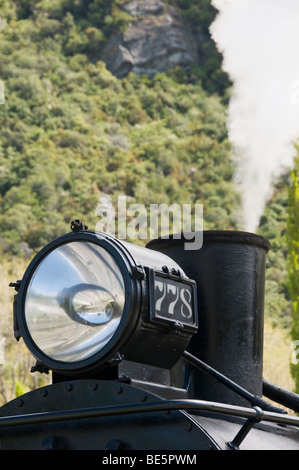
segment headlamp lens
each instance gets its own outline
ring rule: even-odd
[[[53,360],[67,362],[74,362],[86,359],[98,352],[108,343],[116,331],[123,315],[125,299],[124,279],[118,265],[113,257],[101,246],[95,243],[84,241],[73,241],[60,245],[43,258],[32,275],[26,292],[25,305],[25,316],[27,328],[32,339],[40,350]]]

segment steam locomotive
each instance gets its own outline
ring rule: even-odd
[[[71,223],[71,231],[49,243],[31,261],[21,281],[10,283],[16,290],[13,308],[15,339],[23,339],[36,361],[30,372],[51,373],[51,384],[18,397],[0,407],[0,448],[18,450],[65,450],[79,449],[115,451],[146,450],[180,451],[215,450],[299,449],[299,395],[268,383],[263,377],[263,335],[265,264],[270,245],[265,238],[252,233],[235,231],[202,231],[202,248],[194,250],[190,244],[195,233],[179,234],[153,240],[143,247],[119,240],[107,234],[90,231],[79,219]],[[285,407],[296,412],[287,414]]]

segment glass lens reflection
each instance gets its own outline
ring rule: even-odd
[[[30,334],[33,340],[42,352],[53,359],[58,361],[73,362],[86,359],[102,349],[110,340],[118,327],[123,313],[125,297],[123,276],[115,260],[103,247],[90,242],[77,241],[67,243],[56,248],[45,257],[38,266],[32,277],[27,290],[25,305],[25,317]]]

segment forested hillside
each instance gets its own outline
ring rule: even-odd
[[[50,239],[65,232],[66,224],[75,217],[81,217],[92,227],[96,226],[95,212],[100,192],[109,194],[115,200],[119,194],[125,194],[138,203],[204,202],[206,227],[235,227],[237,201],[231,180],[233,172],[225,126],[225,111],[220,97],[204,90],[195,74],[176,69],[152,78],[131,74],[120,81],[108,72],[103,62],[92,60],[92,51],[98,46],[95,38],[88,39],[88,17],[82,21],[77,2],[44,2],[21,3],[18,9],[18,2],[4,2],[3,12],[6,6],[6,20],[2,21],[1,38],[0,75],[5,85],[5,104],[0,109],[1,139],[1,171],[0,175],[1,213],[0,225],[2,250],[16,253],[41,247]],[[93,11],[94,5],[102,2],[90,2],[89,11]],[[113,19],[117,30],[119,18],[117,14]],[[74,3],[73,8],[62,7]]]
[[[200,60],[186,68],[176,67],[153,75],[130,73],[121,79],[112,74],[101,59],[101,51],[111,35],[123,33],[131,19],[122,8],[124,0],[105,1],[51,0],[34,1],[0,0],[0,77],[5,87],[5,103],[0,106],[0,249],[6,279],[13,275],[22,276],[24,266],[35,252],[55,237],[68,231],[71,219],[81,218],[92,230],[98,221],[96,211],[100,196],[109,195],[115,207],[118,195],[126,195],[130,203],[140,203],[147,206],[151,203],[200,203],[204,206],[204,229],[239,229],[239,196],[233,180],[234,166],[226,128],[226,110],[231,84],[221,69],[221,59],[209,37],[208,28],[216,13],[207,0],[180,0],[163,3],[179,7],[185,19],[201,35]],[[287,286],[286,265],[287,250],[286,231],[288,196],[288,174],[279,183],[261,221],[259,232],[270,239],[272,247],[268,260],[266,316],[276,325],[282,326],[289,331],[291,323],[291,310]],[[10,325],[5,317],[1,319],[9,352],[11,340]],[[2,293],[2,302],[7,316],[8,294]],[[19,383],[26,381],[21,373]]]

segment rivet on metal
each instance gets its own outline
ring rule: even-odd
[[[189,422],[185,422],[183,423],[184,429],[186,432],[190,432],[192,428],[192,424]]]
[[[68,392],[71,391],[72,391],[73,387],[72,384],[68,383],[67,382],[64,386],[64,390]]]

